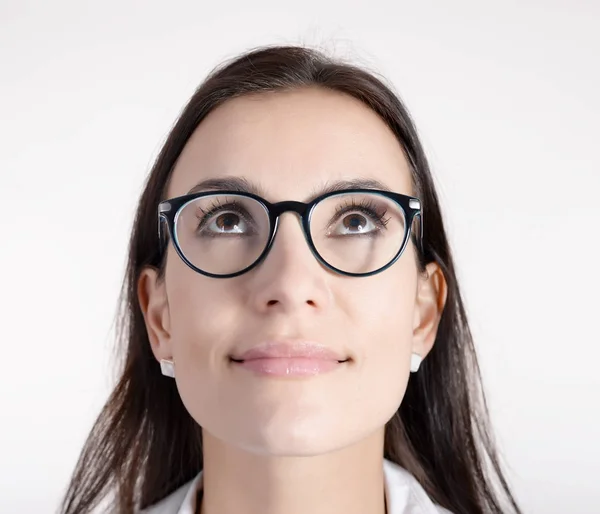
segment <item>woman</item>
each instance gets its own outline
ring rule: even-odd
[[[500,469],[490,433],[473,345],[431,174],[414,126],[403,104],[383,82],[365,71],[302,47],[266,47],[249,52],[215,70],[193,95],[170,134],[150,174],[135,217],[124,289],[125,306],[121,329],[127,348],[122,375],[85,445],[63,504],[63,513],[87,513],[102,500],[111,500],[111,512],[184,513],[220,514],[227,513],[490,513],[520,512]]]

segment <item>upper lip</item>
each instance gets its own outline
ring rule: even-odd
[[[282,340],[275,340],[262,343],[251,348],[238,355],[232,355],[231,359],[235,361],[246,361],[256,359],[281,358],[308,358],[322,360],[336,360],[340,362],[348,361],[348,357],[322,344],[305,340],[286,341]]]

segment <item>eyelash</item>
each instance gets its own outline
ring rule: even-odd
[[[387,212],[387,208],[378,213],[376,207],[372,201],[365,200],[358,204],[354,202],[348,203],[336,207],[335,213],[329,223],[339,219],[343,214],[353,211],[357,211],[367,215],[372,219],[379,228],[385,228],[391,218],[384,218]],[[199,209],[202,214],[197,217],[199,221],[197,228],[199,232],[206,224],[206,223],[212,216],[220,211],[225,211],[234,212],[242,217],[249,224],[249,219],[247,211],[237,201],[232,201],[225,204],[221,204],[216,200],[207,210]]]
[[[217,201],[214,201],[212,205],[206,211],[200,208],[198,210],[202,213],[200,216],[196,216],[199,221],[196,231],[200,231],[212,217],[212,216],[220,211],[234,212],[239,215],[249,224],[249,219],[247,211],[237,201],[232,201],[225,204],[221,204]]]
[[[381,212],[377,212],[376,207],[372,201],[364,200],[361,203],[357,204],[353,201],[352,203],[347,203],[344,205],[336,207],[336,211],[335,214],[330,221],[330,223],[334,221],[334,219],[338,219],[344,214],[348,212],[355,211],[361,212],[368,215],[375,223],[380,228],[385,228],[391,218],[385,218],[385,214],[387,213],[387,209],[385,209]]]

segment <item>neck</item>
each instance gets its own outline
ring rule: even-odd
[[[352,446],[321,455],[296,457],[265,455],[247,452],[215,438],[203,430],[204,469],[203,474],[203,496],[200,514],[332,514],[385,514],[384,478],[383,469],[383,429]]]

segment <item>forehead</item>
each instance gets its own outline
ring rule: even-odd
[[[412,194],[412,185],[409,167],[400,144],[390,129],[373,111],[359,101],[347,95],[320,89],[307,89],[288,92],[264,93],[241,97],[228,101],[210,113],[199,125],[186,145],[176,164],[169,186],[168,197],[184,195],[198,183],[210,178],[242,177],[259,186],[267,194],[268,201],[294,200],[307,201],[309,193],[338,180],[373,179],[380,181],[393,191]]]

